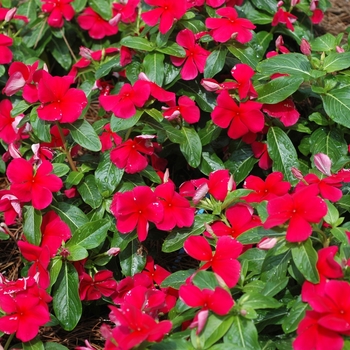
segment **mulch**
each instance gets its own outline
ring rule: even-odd
[[[85,339],[89,340],[90,344],[97,350],[103,350],[104,340],[99,331],[102,324],[108,316],[107,310],[98,317],[92,317],[88,315],[83,317],[76,328],[72,331],[68,332],[57,326],[42,328],[40,332],[40,338],[45,342],[54,342],[59,343],[65,346],[69,349],[74,349],[77,345],[84,346]],[[11,280],[19,278],[20,270],[22,267],[21,255],[19,253],[16,242],[22,236],[22,228],[19,223],[18,227],[10,228],[11,238],[6,241],[0,241],[0,272],[7,278]],[[329,32],[334,35],[341,33],[345,33],[343,40],[345,44],[347,36],[346,30],[350,24],[350,0],[330,0],[332,7],[328,9],[321,24],[316,27],[316,32],[322,34]],[[0,188],[7,188],[7,182],[5,178],[0,178]],[[4,344],[7,338],[5,335],[4,338],[0,343]],[[167,266],[171,262],[166,262]]]

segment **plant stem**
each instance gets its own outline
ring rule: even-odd
[[[67,143],[62,129],[60,124],[56,121],[56,126],[57,124],[58,129],[63,145],[64,152],[67,158],[68,162],[70,166],[73,171],[77,171],[77,169],[75,165],[71,156],[71,154],[67,147]]]
[[[76,63],[77,61],[77,59],[65,36],[63,29],[61,29],[62,36],[65,43],[71,55],[75,61]]]
[[[9,338],[8,338],[4,347],[4,350],[7,350],[9,347],[11,343],[13,338],[14,338],[14,333],[10,334]]]

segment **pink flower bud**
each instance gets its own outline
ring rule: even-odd
[[[121,18],[121,13],[118,13],[118,14],[111,19],[110,19],[108,23],[112,26],[116,27],[118,24]]]
[[[292,166],[291,171],[294,177],[298,179],[298,180],[302,180],[303,179],[303,175],[300,170],[294,167],[293,168]]]
[[[308,56],[311,55],[311,46],[309,42],[305,39],[303,38],[301,41],[300,49],[303,54]]]
[[[201,81],[201,85],[202,85],[204,89],[210,92],[212,92],[216,91],[220,89],[220,85],[216,80],[212,79],[202,79]]]
[[[314,156],[314,161],[315,165],[320,172],[328,176],[331,176],[331,166],[332,164],[331,159],[325,154],[319,153]]]
[[[86,59],[91,60],[91,55],[93,51],[92,50],[85,47],[82,47],[81,45],[79,53],[81,57],[85,58]]]
[[[272,248],[276,245],[277,241],[277,238],[273,237],[274,238],[263,238],[257,245],[258,248],[262,250],[268,250]]]
[[[293,7],[297,5],[300,1],[301,0],[291,0],[291,6],[293,6]]]
[[[106,251],[107,255],[112,256],[117,256],[119,253],[121,249],[118,247],[114,247],[110,248],[107,252]]]
[[[346,51],[344,49],[339,46],[336,46],[336,49],[337,53],[343,53]]]
[[[9,10],[8,11],[5,16],[5,22],[9,22],[12,18],[13,19],[14,16],[17,10],[17,8],[13,7],[15,8],[13,8]]]

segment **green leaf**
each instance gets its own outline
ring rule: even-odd
[[[216,274],[210,271],[205,271],[199,270],[194,276],[192,280],[192,281],[195,285],[201,289],[209,289],[213,290],[220,285],[219,284]]]
[[[207,57],[206,64],[204,70],[204,78],[210,78],[214,77],[217,73],[221,72],[221,71],[225,64],[226,54],[227,56],[227,50],[220,47],[218,50],[216,50],[212,51],[210,55]]]
[[[202,145],[203,146],[207,145],[217,138],[220,134],[221,133],[221,129],[212,122],[212,120],[208,120],[204,128],[199,130],[198,132],[198,136],[200,137]]]
[[[164,54],[171,55],[169,56],[182,57],[180,58],[186,57],[186,53],[183,47],[174,42],[168,41],[165,47],[160,48],[156,48],[155,50]]]
[[[119,254],[119,258],[122,271],[124,276],[133,276],[137,273],[142,271],[146,263],[146,255],[142,255],[138,250],[139,246],[139,242],[135,239],[129,243],[127,247]]]
[[[208,349],[225,335],[229,329],[234,319],[234,316],[219,316],[215,314],[211,314],[208,318],[205,326],[203,330],[198,337],[196,333],[196,329],[193,329],[191,333],[191,341],[193,346],[197,349]]]
[[[182,132],[178,129],[175,128],[170,122],[165,119],[164,118],[161,125],[165,131],[167,135],[167,136],[171,142],[180,144],[180,143],[184,141],[184,136]]]
[[[276,281],[268,281],[265,285],[261,292],[261,294],[265,295],[266,296],[272,297],[279,293],[281,291],[286,287],[289,281],[289,278],[286,277]]]
[[[196,215],[194,224],[190,228],[174,229],[165,239],[162,246],[162,251],[166,253],[170,253],[182,248],[185,240],[190,236],[199,235],[205,231],[204,223],[210,224],[214,219],[214,215],[204,214],[200,215]]]
[[[46,342],[45,345],[45,350],[68,350],[68,348],[58,343],[52,342]],[[76,1],[78,0],[74,0]]]
[[[310,146],[310,150],[313,155],[320,153],[326,154],[331,160],[333,164],[343,155],[347,155],[347,144],[340,130],[334,128],[330,129],[323,127],[316,129],[314,133],[310,136],[309,140]]]
[[[186,159],[188,163],[191,167],[196,168],[200,164],[201,158],[202,147],[200,139],[196,131],[191,127],[182,127],[181,132],[184,137],[180,145],[180,149]]]
[[[122,38],[120,42],[120,45],[124,46],[138,50],[147,51],[149,52],[154,50],[155,48],[153,44],[151,43],[146,39],[141,37],[136,37],[128,36],[123,38]]]
[[[145,112],[158,122],[160,123],[162,122],[164,118],[161,112],[158,110],[154,108],[150,109],[145,110]]]
[[[26,102],[23,100],[22,100],[17,103],[13,105],[13,109],[11,111],[11,116],[14,117],[18,116],[20,114],[25,112],[31,105]]]
[[[44,345],[40,339],[39,337],[35,337],[35,338],[27,342],[23,342],[23,350],[44,350]]]
[[[272,15],[274,15],[276,12],[276,5],[275,1],[271,0],[266,0],[268,1],[262,0],[252,0],[252,3],[260,10],[266,11]]]
[[[324,217],[324,221],[333,227],[337,225],[337,222],[339,218],[339,213],[335,206],[329,201],[327,200],[325,200],[327,207],[328,208],[327,213]]]
[[[333,72],[342,70],[350,67],[350,52],[337,53],[333,52],[326,56],[323,63],[322,69],[328,73],[332,73]]]
[[[76,122],[68,124],[63,124],[63,127],[68,129],[72,132],[70,134],[75,142],[77,142],[81,146],[91,151],[97,152],[101,150],[102,146],[99,138],[92,126],[85,120],[77,120]]]
[[[294,77],[301,77],[308,80],[310,76],[311,67],[309,62],[306,56],[302,54],[296,53],[289,53],[287,54],[279,55],[272,57],[260,62],[257,66],[257,70],[265,75],[270,76],[275,73],[285,73],[290,75]]]
[[[52,163],[53,167],[53,173],[59,177],[61,177],[65,175],[69,172],[70,169],[68,165],[60,163]]]
[[[49,266],[50,280],[50,287],[52,287],[55,283],[56,282],[62,267],[62,260],[60,257],[56,257],[52,259]]]
[[[72,7],[73,7],[76,13],[78,13],[82,12],[86,5],[87,1],[88,0],[74,0],[72,3]]]
[[[144,176],[152,181],[153,183],[160,184],[163,182],[157,173],[151,165],[147,165],[147,167],[139,173],[143,176]]]
[[[164,288],[171,287],[175,289],[180,289],[181,285],[185,284],[186,279],[192,275],[195,270],[194,269],[190,269],[188,270],[183,270],[177,271],[173,273],[164,279],[161,284],[161,288]]]
[[[224,344],[229,344],[227,348],[234,349],[238,349],[243,348],[241,349],[257,350],[261,349],[258,340],[258,334],[255,326],[252,320],[249,320],[239,315],[237,316],[233,316],[233,320],[232,324],[230,328],[224,337]]]
[[[248,261],[248,270],[253,272],[256,274],[260,274],[261,268],[267,253],[265,250],[263,250],[256,248],[251,248],[247,250],[244,253],[239,256],[238,260],[242,262],[245,260]],[[241,235],[236,240],[241,241],[239,239]]]
[[[114,115],[112,115],[110,125],[112,131],[115,132],[126,130],[132,127],[138,122],[141,117],[143,113],[143,111],[139,110],[137,110],[135,115],[130,118],[125,119],[119,118]]]
[[[277,127],[271,127],[268,132],[267,137],[268,151],[269,155],[273,161],[273,171],[281,171],[284,175],[285,179],[291,183],[291,184],[295,184],[298,180],[293,176],[291,169],[292,167],[299,168],[299,163],[296,151],[292,142],[286,133],[281,129]]]
[[[51,140],[50,127],[51,126],[49,122],[40,119],[37,114],[37,108],[33,108],[31,111],[30,115],[30,119],[31,125],[35,134],[41,141],[46,142],[50,142]]]
[[[71,68],[72,64],[72,58],[67,46],[64,41],[53,36],[52,39],[49,44],[48,47],[53,56],[56,60],[65,70],[69,70]]]
[[[88,257],[89,254],[87,250],[84,248],[78,245],[69,245],[68,249],[69,253],[69,254],[67,258],[68,261],[79,261],[84,259]]]
[[[25,209],[24,216],[23,232],[28,242],[34,245],[39,246],[41,242],[42,237],[41,228],[42,218],[41,211],[38,210],[31,206],[25,206],[24,209]]]
[[[315,250],[312,245],[312,241],[309,237],[306,241],[295,244],[293,246],[291,249],[293,260],[297,268],[303,275],[307,280],[313,283],[319,283],[319,275],[317,270],[316,265],[318,258],[317,252]]]
[[[221,206],[221,210],[223,210],[229,207],[235,202],[239,201],[241,197],[248,195],[251,191],[252,190],[242,189],[237,189],[228,193],[224,201]]]
[[[256,90],[258,94],[258,102],[266,104],[274,104],[282,101],[289,97],[296,91],[297,91],[304,79],[301,77],[283,76],[272,80],[266,84],[263,84],[256,87]]]
[[[301,301],[301,297],[299,296],[297,300],[294,303],[292,307],[287,315],[284,319],[282,323],[282,327],[284,332],[287,334],[295,331],[297,328],[300,322],[304,317],[305,316],[305,312],[308,308],[308,304]]]
[[[338,240],[343,243],[347,246],[349,241],[348,238],[347,233],[345,232],[349,231],[345,228],[341,227],[335,227],[330,230],[331,234]]]
[[[69,262],[64,262],[58,279],[54,286],[53,295],[53,307],[56,316],[64,330],[69,331],[73,330],[79,322],[82,312],[82,305],[80,300],[78,291],[79,281],[78,274],[75,268]]]
[[[112,68],[116,67],[120,68],[120,56],[118,55],[110,59],[106,62],[102,63],[97,69],[95,73],[95,78],[98,79],[99,79],[109,74]]]
[[[260,293],[248,293],[244,295],[243,295],[239,301],[239,304],[242,305],[243,310],[245,307],[250,308],[257,309],[278,308],[282,306],[282,304],[277,300],[270,296],[263,295]]]
[[[112,8],[111,4],[109,0],[90,0],[89,3],[89,4],[95,12],[97,12],[103,19],[107,21],[111,19],[112,17]]]
[[[124,170],[118,168],[112,163],[110,159],[110,155],[107,151],[101,154],[101,159],[99,164],[95,172],[96,184],[100,193],[105,197],[109,197],[114,191],[119,184],[124,174]]]
[[[257,65],[259,61],[257,57],[254,49],[250,47],[247,47],[236,42],[235,46],[230,45],[229,47],[228,45],[228,50],[243,63],[244,63],[250,66],[255,70]]]
[[[153,82],[154,82],[158,85],[161,86],[163,85],[164,75],[164,54],[158,53],[150,53],[145,56],[143,63],[144,68],[146,76]]]
[[[77,189],[82,198],[84,202],[88,204],[93,208],[95,209],[99,207],[102,203],[103,198],[99,191],[98,187],[96,183],[96,179],[94,175],[91,174],[86,176],[84,180],[78,185]]]
[[[89,221],[87,217],[77,206],[62,202],[54,204],[51,204],[50,208],[55,211],[64,222],[68,224],[72,233],[73,234],[79,227],[83,225]]]
[[[337,43],[336,44],[336,39],[332,34],[328,33],[325,33],[327,34],[318,37],[313,40],[310,41],[310,43],[312,51],[326,52],[329,51],[335,50]]]
[[[29,0],[21,3],[19,3],[18,8],[16,12],[17,15],[22,15],[27,16],[31,23],[37,19],[37,6],[35,2],[35,0]]]
[[[328,115],[333,121],[349,128],[350,126],[350,120],[349,116],[350,112],[350,92],[348,88],[341,88],[332,90],[321,96],[325,110]]]
[[[211,172],[221,169],[225,169],[225,167],[221,159],[213,152],[214,153],[206,152],[202,152],[202,158],[201,163],[199,169],[200,167],[201,172],[208,176]]]
[[[337,205],[341,206],[341,208],[346,209],[344,210],[350,211],[350,196],[348,193],[347,195],[343,195],[341,199],[338,202],[337,200]]]
[[[85,173],[76,171],[71,171],[67,177],[65,182],[67,183],[65,184],[69,184],[70,187],[76,185],[78,185],[83,178]]]
[[[87,249],[92,249],[97,247],[105,240],[108,230],[110,227],[111,223],[109,219],[102,219],[91,222],[89,222],[80,227],[75,232],[73,236],[66,245],[68,247],[75,246],[73,245],[78,245]]]

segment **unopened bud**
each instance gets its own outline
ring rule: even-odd
[[[336,46],[336,49],[337,53],[343,53],[346,51],[344,49],[339,46]]]
[[[18,9],[14,7],[14,8],[11,9],[7,11],[6,15],[5,16],[5,22],[9,22],[14,16],[17,10]]]
[[[294,167],[293,168],[292,166],[291,171],[294,177],[298,179],[298,180],[302,180],[303,179],[303,175],[300,170]]]
[[[277,241],[277,238],[273,237],[274,238],[263,238],[257,245],[258,248],[262,250],[268,250],[272,248],[276,245]]]
[[[112,256],[117,256],[120,252],[121,249],[118,247],[114,247],[110,248],[107,252],[106,251],[107,255]]]
[[[309,42],[305,39],[303,38],[301,41],[300,49],[303,54],[308,56],[311,55],[311,46]]]

